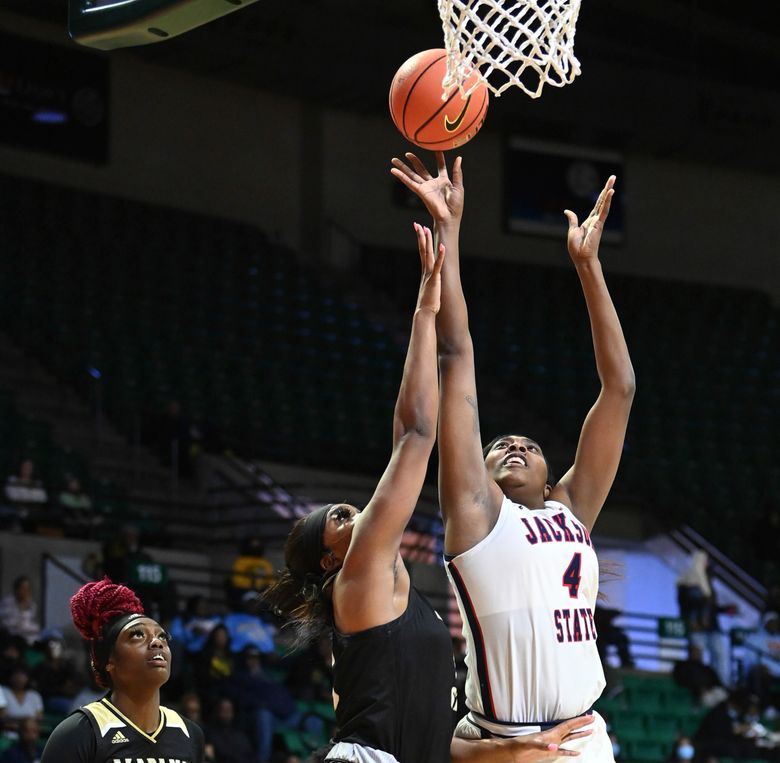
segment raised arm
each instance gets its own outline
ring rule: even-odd
[[[436,152],[437,176],[432,176],[420,159],[412,153],[406,154],[407,163],[394,157],[391,173],[420,198],[432,216],[437,233],[447,249],[447,258],[442,275],[442,308],[437,318],[437,332],[441,388],[439,423],[439,495],[445,528],[445,552],[451,554],[462,553],[486,536],[495,523],[501,503],[500,489],[487,475],[483,460],[477,400],[473,346],[468,324],[468,313],[460,277],[458,240],[464,201],[463,177],[460,157],[455,159],[450,180],[443,153]]]
[[[442,264],[446,258],[443,244],[435,258],[431,230],[414,224],[422,266],[422,277],[403,374],[393,419],[393,449],[389,463],[372,497],[356,524],[335,592],[337,608],[342,613],[338,625],[348,630],[359,629],[386,622],[396,616],[394,595],[399,578],[407,579],[403,565],[396,564],[403,532],[415,508],[426,474],[428,461],[436,436],[438,397],[435,320],[440,304]],[[360,601],[360,607],[338,607],[339,602],[348,604]]]
[[[590,320],[597,371],[601,384],[601,390],[582,427],[574,463],[555,488],[551,496],[570,505],[574,513],[591,530],[615,479],[621,455],[635,387],[634,373],[619,319],[605,282],[598,253],[603,227],[610,208],[615,177],[611,176],[601,192],[591,213],[581,225],[572,211],[564,211],[569,223],[567,243],[569,253],[579,276]]]

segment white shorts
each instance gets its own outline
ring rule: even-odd
[[[337,742],[328,752],[325,759],[325,763],[330,760],[339,761],[348,761],[351,763],[399,763],[393,755],[387,752],[379,750],[359,744],[348,742]]]
[[[592,730],[592,735],[568,742],[563,745],[566,749],[581,752],[576,763],[615,763],[612,748],[612,744],[608,734],[605,721],[597,712],[592,711],[593,724],[583,728]],[[483,732],[491,733],[489,729],[484,729],[476,724],[468,714],[458,722],[454,736],[466,739],[476,739],[483,738]],[[501,733],[494,736],[520,736],[533,733],[538,733],[542,730],[540,726],[517,726],[503,728]],[[572,759],[563,756],[550,759],[550,763],[563,763]]]

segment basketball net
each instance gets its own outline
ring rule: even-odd
[[[448,57],[447,72],[443,84],[446,94],[457,88],[465,99],[480,83],[473,78],[468,82],[470,73],[477,71],[490,89],[497,96],[510,87],[518,87],[533,98],[538,98],[545,83],[558,87],[571,83],[580,72],[580,65],[573,52],[575,29],[581,0],[438,0]]]

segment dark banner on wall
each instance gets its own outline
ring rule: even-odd
[[[616,174],[617,181],[609,215],[604,228],[603,241],[609,243],[622,243],[625,233],[623,199],[626,191],[626,182],[621,155],[615,152],[533,140],[511,136],[506,142],[504,156],[504,226],[507,231],[565,237],[568,225],[562,211],[566,208],[576,211],[580,222],[587,216],[610,174]]]
[[[107,61],[100,55],[0,33],[0,143],[16,146],[98,164],[106,163],[108,150],[108,103],[109,77]]]

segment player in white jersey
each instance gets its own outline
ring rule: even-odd
[[[458,240],[464,197],[460,156],[454,160],[451,180],[442,153],[437,153],[438,175],[432,176],[416,155],[406,154],[407,162],[394,158],[391,173],[423,200],[448,251],[442,274],[442,305],[436,324],[441,384],[439,427],[439,491],[444,523],[448,570],[459,600],[467,643],[467,714],[455,732],[461,737],[516,736],[534,731],[566,718],[592,712],[591,705],[603,690],[604,678],[595,643],[593,613],[598,585],[597,560],[589,534],[612,485],[618,467],[634,391],[634,374],[620,323],[605,284],[598,255],[601,232],[609,210],[615,177],[610,177],[582,226],[568,209],[568,251],[579,276],[590,319],[601,390],[582,427],[574,465],[555,483],[539,444],[517,433],[496,438],[483,452],[480,439],[473,348],[459,272]],[[603,720],[594,712],[593,735],[569,745],[581,751],[582,763],[603,763],[614,760]],[[517,307],[517,322],[527,320],[521,301]]]

